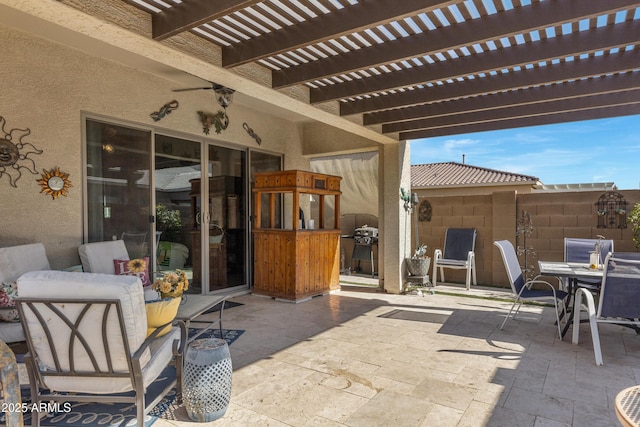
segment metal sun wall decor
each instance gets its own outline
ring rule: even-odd
[[[597,218],[597,228],[627,228],[627,202],[622,194],[614,191],[610,191],[601,195],[596,204],[595,202]]]
[[[261,139],[254,131],[245,121],[243,124],[243,126],[244,130],[248,133],[250,137],[251,137],[255,140],[258,145],[261,145],[262,141]]]
[[[5,129],[6,120],[0,115],[0,124],[2,132],[0,136],[0,179],[5,175],[9,178],[9,183],[12,187],[17,188],[17,182],[22,175],[22,170],[25,169],[33,174],[37,174],[35,167],[35,161],[28,156],[42,154],[43,151],[38,149],[31,143],[23,142],[23,138],[30,135],[30,129],[11,129],[8,133]],[[18,142],[14,142],[16,135],[18,138]]]
[[[68,190],[72,185],[69,179],[69,174],[61,171],[57,166],[48,171],[44,169],[40,179],[36,181],[42,186],[41,194],[51,195],[53,200],[62,195],[66,197],[68,194]]]
[[[179,107],[179,104],[177,100],[174,100],[170,102],[165,104],[161,107],[159,111],[154,112],[150,114],[150,117],[156,122],[160,120],[173,111]]]

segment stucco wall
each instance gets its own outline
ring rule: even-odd
[[[514,191],[502,191],[487,195],[447,196],[438,196],[422,193],[419,197],[420,202],[427,199],[433,207],[431,222],[418,222],[419,241],[428,245],[431,255],[435,249],[443,249],[445,230],[451,227],[474,227],[479,231],[475,247],[478,283],[502,286],[509,286],[500,253],[493,245],[494,240],[510,240],[514,245],[523,243],[516,240],[516,220],[523,210],[529,211],[534,229],[531,236],[527,238],[527,246],[532,246],[536,254],[527,260],[537,268],[537,260],[562,261],[564,252],[564,237],[591,238],[601,235],[614,240],[615,252],[636,252],[630,228],[622,229],[597,228],[597,217],[595,204],[604,191],[558,192],[536,192],[521,194]],[[447,281],[464,283],[464,270],[445,269],[445,277]],[[635,203],[640,202],[640,191],[636,190],[620,191],[628,203],[628,211]]]
[[[309,169],[309,163],[302,155],[302,126],[234,103],[228,109],[230,127],[220,135],[204,136],[196,111],[216,112],[219,108],[212,93],[205,91],[175,93],[170,90],[179,87],[176,83],[74,50],[0,25],[0,40],[4,60],[0,72],[3,93],[0,99],[0,115],[6,119],[5,130],[30,128],[31,134],[23,139],[45,152],[33,157],[38,174],[34,175],[24,170],[16,188],[11,187],[6,177],[0,178],[0,247],[33,242],[43,242],[53,268],[61,268],[79,263],[77,248],[82,242],[82,113],[175,133],[187,138],[250,147],[277,153],[285,153],[285,168]],[[37,182],[43,169],[48,170],[56,166],[68,173],[73,184],[68,196],[53,200],[41,193]],[[175,98],[181,106],[156,124],[148,115]],[[259,147],[241,126],[246,121],[263,139]]]

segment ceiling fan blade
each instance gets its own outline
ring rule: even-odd
[[[207,87],[202,87],[192,88],[174,89],[171,91],[175,92],[180,92],[198,90],[213,90],[213,87],[211,86]]]

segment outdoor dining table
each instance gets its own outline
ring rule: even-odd
[[[578,280],[580,279],[601,280],[604,273],[604,268],[590,268],[589,264],[583,263],[574,263],[547,261],[542,261],[538,260],[540,275],[547,276],[552,276],[560,278],[568,278],[568,287],[567,291],[569,295],[566,305],[567,312],[570,311],[573,304],[573,300]],[[572,323],[572,316],[569,316],[562,332],[563,338]]]

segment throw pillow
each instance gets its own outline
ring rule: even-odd
[[[117,259],[113,261],[116,275],[131,275],[139,277],[141,281],[143,286],[149,286],[151,283],[149,279],[148,267],[149,261],[149,257],[145,257],[144,259],[139,259],[125,260]]]
[[[148,327],[147,332],[147,337],[153,333],[157,328],[165,324],[174,320],[181,302],[181,298],[170,298],[166,299],[145,303],[147,318],[147,323]],[[171,331],[171,325],[168,325],[156,336],[159,337]]]
[[[17,293],[17,282],[3,282],[0,287],[0,308],[15,307],[15,303],[14,299],[18,296]]]
[[[14,322],[12,323],[20,322],[19,313],[18,314],[18,309],[14,307],[2,307],[4,308],[0,308],[0,321],[7,322]]]

